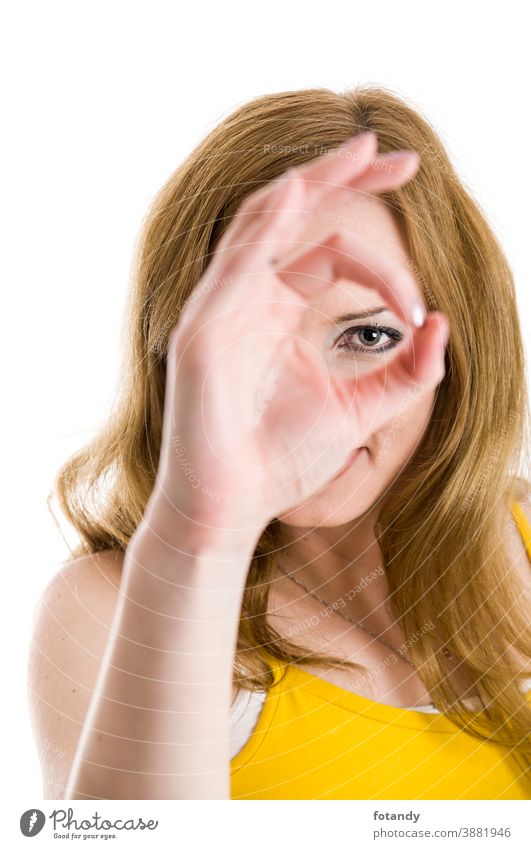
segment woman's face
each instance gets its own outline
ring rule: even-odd
[[[429,422],[436,391],[421,394],[409,393],[398,410],[391,411],[385,424],[369,434],[353,462],[339,472],[316,494],[299,506],[278,517],[284,523],[297,527],[336,526],[352,521],[367,512],[398,476],[411,458]],[[390,363],[411,335],[411,329],[388,308],[379,294],[358,284],[339,281],[328,292],[313,300],[300,326],[300,335],[324,357],[331,372],[362,377]],[[341,202],[319,211],[310,223],[308,234],[310,240],[318,240],[337,226],[351,228],[376,244],[396,262],[412,270],[412,264],[407,252],[407,243],[398,218],[377,196],[349,191]],[[378,310],[376,314],[366,315],[374,310]],[[351,317],[362,312],[359,318]]]

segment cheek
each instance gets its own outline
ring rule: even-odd
[[[380,430],[373,434],[368,444],[371,450],[371,460],[375,467],[389,467],[398,469],[403,467],[420,442],[429,424],[435,398],[435,391],[429,394],[402,406],[396,413]]]
[[[348,522],[369,510],[386,489],[403,470],[413,455],[429,423],[435,397],[434,391],[428,395],[403,405],[388,423],[366,440],[370,453],[364,452],[350,468],[297,508],[278,518],[287,524],[304,527],[319,525],[326,526],[335,526]]]

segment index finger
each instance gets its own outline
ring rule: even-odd
[[[376,290],[397,315],[419,328],[425,323],[426,311],[415,278],[409,269],[386,255],[377,247],[358,234],[339,226],[318,243],[303,244],[272,265],[277,275],[296,291],[311,297],[319,294],[339,279],[346,279]]]
[[[282,185],[296,174],[298,178],[304,180],[309,189],[328,188],[347,185],[362,178],[368,172],[365,180],[369,186],[373,172],[381,170],[382,160],[390,155],[375,158],[377,146],[377,137],[374,132],[368,131],[353,137],[339,147],[330,150],[308,163],[289,167],[277,177],[253,192],[242,202],[233,217],[230,227],[230,236],[226,232],[219,242],[222,247],[230,241],[230,237],[238,238],[246,228],[253,224],[257,214],[266,213],[271,209],[272,203],[278,194],[282,192]]]

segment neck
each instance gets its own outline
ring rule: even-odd
[[[366,625],[389,624],[390,612],[388,604],[388,585],[381,553],[375,537],[374,528],[380,508],[374,507],[345,526],[301,528],[286,525],[282,525],[284,542],[278,561],[285,572],[302,582],[308,590],[317,592],[325,601],[333,603],[343,598],[345,606],[341,608],[361,617],[367,616]]]

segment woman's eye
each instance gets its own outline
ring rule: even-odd
[[[395,347],[402,338],[403,334],[394,328],[384,326],[375,324],[368,324],[360,326],[351,327],[342,332],[338,339],[336,347],[341,351],[346,351],[347,353],[378,354],[390,350]],[[387,343],[382,345],[382,339],[385,343],[385,337],[387,337]]]

